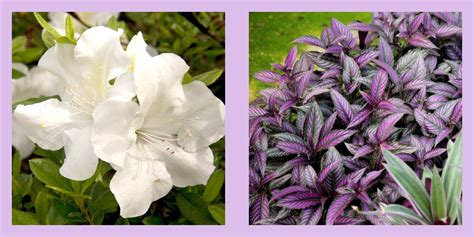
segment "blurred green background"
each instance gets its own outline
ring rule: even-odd
[[[319,37],[323,29],[330,26],[330,22],[331,18],[336,18],[345,24],[355,21],[370,22],[372,17],[372,13],[360,12],[356,13],[350,12],[326,12],[316,13],[302,12],[296,13],[278,12],[270,13],[265,12],[257,13],[250,13],[249,24],[249,35],[250,39],[249,46],[250,69],[249,76],[249,101],[253,100],[257,97],[260,90],[272,86],[271,84],[261,82],[252,78],[257,71],[272,69],[270,64],[283,62],[286,55],[293,45],[298,45],[298,51],[310,49],[310,46],[299,44],[291,44],[293,40],[304,35],[313,35]]]
[[[64,159],[64,150],[47,151],[37,147],[31,156],[21,161],[18,151],[12,148],[12,223],[32,225],[41,224],[58,225],[71,224],[120,225],[135,224],[156,225],[197,224],[216,225],[225,223],[225,139],[223,138],[211,146],[214,154],[214,164],[216,168],[207,184],[184,188],[175,188],[166,196],[154,202],[146,214],[135,218],[120,218],[117,202],[107,186],[114,173],[109,164],[101,162],[94,176],[85,181],[79,182],[66,179],[59,174],[59,168]],[[189,75],[194,76],[211,71],[215,77],[208,87],[225,103],[225,73],[219,74],[225,68],[225,25],[224,13],[215,13],[205,12],[199,13],[121,13],[112,24],[125,30],[128,39],[141,31],[147,44],[156,48],[159,53],[170,52],[180,55],[190,66]],[[37,65],[38,61],[47,48],[41,38],[42,29],[32,13],[12,13],[12,61],[26,64],[30,68]],[[18,103],[36,103],[47,98],[39,97]],[[48,14],[40,13],[47,21]],[[76,13],[70,13],[74,18]],[[21,77],[13,75],[14,79]]]

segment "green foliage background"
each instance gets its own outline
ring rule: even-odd
[[[64,151],[47,151],[37,147],[31,157],[21,160],[18,152],[12,148],[12,224],[47,224],[52,225],[75,224],[96,224],[123,225],[134,224],[157,225],[192,224],[225,224],[225,189],[224,185],[225,163],[225,145],[224,138],[211,146],[214,154],[216,169],[206,185],[183,188],[175,188],[165,197],[155,202],[144,216],[126,219],[120,217],[117,203],[108,186],[114,172],[107,163],[101,161],[94,176],[82,182],[68,180],[59,174],[59,168],[64,159]],[[146,42],[156,48],[159,53],[172,52],[182,56],[190,67],[189,75],[185,78],[185,82],[193,80],[204,80],[216,96],[224,102],[225,72],[224,74],[225,36],[224,13],[121,13],[117,20],[108,23],[124,29],[129,39],[141,30]],[[13,38],[12,61],[24,63],[31,67],[35,65],[47,48],[41,38],[42,29],[32,13],[14,13],[12,17],[12,34]],[[37,98],[19,103],[36,103],[46,98]],[[14,79],[22,76],[13,71]],[[47,21],[47,14],[42,15]]]
[[[249,48],[250,67],[249,82],[249,101],[253,101],[258,96],[258,92],[265,88],[274,86],[268,83],[264,83],[253,79],[253,75],[258,71],[271,69],[271,63],[283,62],[285,57],[288,52],[294,45],[298,45],[298,51],[309,50],[311,46],[290,43],[295,39],[304,35],[312,35],[319,36],[324,28],[329,27],[331,18],[336,18],[345,24],[355,21],[370,22],[372,17],[372,13],[360,12],[356,13],[352,12],[301,12],[295,13],[279,12],[271,13],[263,12],[261,13],[250,13],[249,24],[250,37]]]

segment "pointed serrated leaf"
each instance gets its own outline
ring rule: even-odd
[[[378,51],[379,49],[379,60],[391,66],[393,66],[394,62],[394,58],[393,53],[391,48],[387,42],[382,36],[379,40]]]
[[[376,98],[377,100],[381,100],[386,87],[387,87],[388,81],[388,74],[383,70],[379,69],[376,74],[372,82],[372,84],[370,90],[370,94],[372,98]]]
[[[430,49],[437,49],[437,47],[428,39],[423,35],[421,33],[417,33],[412,35],[411,36],[407,41],[410,45],[417,47],[425,48]]]
[[[306,116],[305,121],[305,136],[307,141],[309,141],[311,147],[314,149],[317,144],[318,141],[320,136],[320,132],[323,126],[324,122],[324,120],[322,112],[318,104],[317,103],[313,103],[310,108]]]
[[[251,218],[251,223],[254,224],[261,220],[263,220],[269,217],[270,213],[270,211],[268,199],[266,194],[264,193],[260,193],[257,198],[251,207],[251,212],[250,210]]]
[[[315,150],[321,151],[319,150],[327,149],[331,147],[335,146],[342,142],[358,131],[350,130],[334,130],[330,132],[325,136],[321,138],[317,145],[317,149]]]
[[[292,48],[287,55],[285,59],[285,67],[288,68],[292,68],[294,63],[295,63],[296,57],[298,53],[296,45],[295,47],[292,47]]]
[[[278,82],[282,76],[277,73],[267,70],[264,71],[258,72],[255,75],[254,73],[254,78],[263,82]]]
[[[375,135],[378,141],[385,141],[392,133],[394,129],[395,124],[402,118],[403,114],[399,113],[391,115],[384,119],[378,127]]]
[[[335,90],[331,90],[330,95],[331,93],[331,98],[334,104],[336,111],[341,119],[345,124],[349,124],[353,116],[353,112],[351,106],[347,100],[338,92]]]
[[[295,43],[300,43],[315,46],[319,47],[324,48],[324,46],[322,42],[318,37],[306,35],[298,38],[293,41]]]
[[[288,195],[278,200],[276,203],[277,206],[290,209],[303,209],[320,204],[320,195],[317,193],[309,191],[306,191],[302,192],[296,192]]]
[[[327,212],[326,221],[326,225],[333,225],[337,217],[338,217],[342,214],[345,209],[354,198],[354,195],[351,193],[345,193],[347,194],[342,194],[337,196],[333,201],[329,207]]]
[[[323,212],[323,206],[321,206],[317,208],[309,208],[302,210],[300,216],[300,220],[298,224],[303,225],[317,225],[322,216]]]

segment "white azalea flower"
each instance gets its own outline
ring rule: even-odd
[[[114,17],[118,18],[119,14],[118,12],[76,12],[77,16],[86,24],[89,26],[95,26],[106,25],[108,22],[110,18]]]
[[[130,100],[134,95],[134,86],[130,73],[125,73],[129,66],[129,59],[120,45],[119,37],[123,33],[99,26],[86,30],[79,39],[76,46],[69,44],[57,44],[46,52],[40,60],[39,66],[60,77],[64,84],[64,91],[60,94],[61,100],[51,99],[32,105],[18,105],[15,111],[14,115],[30,139],[44,149],[51,150],[65,149],[66,157],[60,171],[63,176],[75,180],[85,180],[94,174],[98,161],[91,143],[92,115],[96,108],[104,101],[109,98],[114,98],[124,100]],[[109,80],[116,78],[114,86],[110,86]]]
[[[103,108],[94,111],[94,128],[92,134],[92,138],[96,154],[104,160],[110,162],[117,172],[111,180],[110,187],[121,208],[121,217],[133,217],[145,214],[152,202],[166,195],[173,186],[183,187],[201,184],[206,184],[209,177],[215,168],[213,164],[213,154],[208,145],[216,142],[224,136],[224,104],[201,82],[193,82],[182,86],[183,76],[189,68],[181,58],[174,54],[162,54],[152,57],[146,53],[146,44],[140,34],[133,38],[126,53],[131,57],[139,105],[134,102],[121,100],[113,98],[99,106]],[[110,114],[116,114],[111,118]]]
[[[12,103],[14,104],[27,99],[40,97],[41,96],[50,96],[57,95],[63,87],[59,78],[45,70],[34,66],[30,71],[26,65],[19,63],[13,63],[12,68],[24,74],[24,76],[18,79],[12,80]],[[13,130],[12,133],[12,144],[19,152],[22,159],[28,157],[33,153],[35,146],[33,142],[27,137],[18,121],[14,117],[12,123]]]

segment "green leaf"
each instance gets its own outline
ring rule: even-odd
[[[221,225],[224,225],[225,223],[225,206],[222,204],[217,204],[213,205],[209,205],[208,209],[215,221]]]
[[[446,194],[437,169],[435,168],[434,168],[432,173],[431,188],[431,208],[433,216],[434,221],[443,219],[443,218],[447,217],[446,208],[447,210],[446,203]]]
[[[12,57],[12,61],[16,62],[20,62],[26,64],[39,60],[39,58],[43,55],[44,49],[40,47],[31,47],[33,48],[28,48],[25,50],[17,53]]]
[[[215,200],[215,199],[219,194],[224,183],[225,175],[224,171],[220,169],[218,169],[213,173],[209,179],[204,191],[203,196],[204,200],[210,203]]]
[[[417,209],[421,212],[426,219],[432,221],[432,217],[431,212],[429,196],[424,186],[417,176],[415,172],[403,161],[397,157],[389,151],[384,149],[383,151],[383,155],[388,164],[383,164],[400,187],[406,192],[407,198],[411,203],[415,205]]]
[[[62,36],[58,38],[56,38],[56,40],[58,43],[69,44],[75,44],[77,43],[75,39],[71,39],[67,37],[63,36]]]
[[[92,187],[90,193],[89,193],[92,197],[92,198],[88,203],[88,208],[92,216],[94,216],[98,214],[100,214],[100,212],[107,213],[115,212],[117,209],[118,204],[114,196],[109,189],[105,187],[100,183],[95,183]]]
[[[52,36],[56,39],[60,38],[61,36],[62,35],[58,33],[55,28],[48,23],[39,13],[35,12],[34,11],[34,15],[39,24],[43,27],[42,28],[51,33]]]
[[[43,31],[41,36],[44,43],[47,48],[51,48],[52,47],[56,44],[55,37],[48,31]]]
[[[448,158],[444,166],[443,171],[441,178],[445,190],[447,202],[447,212],[452,224],[455,222],[458,211],[457,209],[460,208],[457,204],[461,197],[462,176],[461,172],[462,154],[462,135],[460,134],[456,140],[454,144],[449,140],[448,147]]]
[[[397,216],[402,218],[403,219],[420,224],[429,224],[425,219],[416,214],[413,210],[409,209],[404,206],[397,204],[389,204],[391,205],[381,206],[382,211],[381,209],[382,214],[390,216]]]
[[[145,217],[142,222],[144,223],[142,224],[149,225],[159,225],[163,224],[163,218],[160,216],[147,216],[149,217]]]
[[[55,164],[51,161],[46,159],[29,159],[30,168],[35,176],[42,182],[49,186],[49,187],[56,188],[59,190],[69,191],[72,192],[72,188],[71,188],[69,180],[63,177],[59,172],[59,166]]]
[[[24,73],[15,69],[12,69],[12,79],[18,79],[23,77],[26,76]]]
[[[47,185],[46,186],[46,187],[56,191],[63,194],[73,197],[77,197],[85,199],[92,199],[92,197],[90,196],[77,193],[73,192],[74,191],[69,191],[58,187]]]
[[[25,50],[26,46],[26,37],[24,36],[16,36],[12,41],[12,55],[13,55],[21,51]]]
[[[39,225],[39,223],[38,221],[32,213],[25,212],[14,209],[12,211],[12,224],[15,225]]]
[[[66,37],[72,40],[73,41],[75,41],[74,34],[74,26],[73,22],[72,17],[68,14],[65,21],[65,29]]]
[[[189,77],[185,76],[183,80],[183,84],[185,84],[189,83],[193,81],[200,81],[204,83],[208,86],[212,84],[220,77],[223,72],[223,70],[219,69],[215,69],[201,74],[193,77]]]
[[[210,213],[207,207],[208,205],[198,194],[192,193],[183,193],[185,192],[176,194],[176,199],[178,207],[182,215],[188,219],[188,220],[197,225],[215,225],[216,223]]]
[[[12,169],[12,173],[14,177],[18,177],[20,175],[21,167],[21,156],[19,152],[20,151],[16,151],[13,157]]]
[[[48,213],[51,206],[51,202],[49,201],[49,197],[44,192],[40,192],[37,196],[35,202],[35,210],[37,218],[40,220],[41,224],[45,224]]]
[[[52,200],[52,210],[53,208],[55,214],[61,218],[63,219],[66,224],[76,224],[87,223],[87,222],[82,213],[79,212],[78,208],[74,205],[64,200],[63,200],[56,198]],[[48,217],[49,219],[49,214]]]
[[[111,16],[113,17],[109,18],[107,25],[109,29],[110,28],[114,30],[117,30],[118,29],[118,25],[117,18],[115,16]]]

